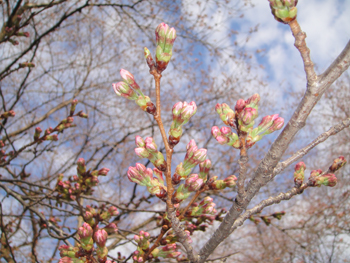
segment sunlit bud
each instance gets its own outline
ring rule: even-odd
[[[232,175],[230,176],[225,179],[224,180],[224,181],[226,185],[226,187],[232,188],[236,186],[237,177],[234,175]]]
[[[150,157],[150,153],[144,148],[135,148],[135,151],[136,155],[140,157],[141,158],[148,158]]]
[[[1,118],[5,118],[14,117],[15,116],[15,112],[12,110],[5,112],[0,115]]]
[[[168,29],[169,31],[169,26],[167,24],[163,23],[162,23],[158,25],[155,31],[156,36],[157,46],[159,45],[163,49],[165,44],[165,40]]]
[[[154,168],[153,171],[158,180],[160,184],[164,185],[164,181],[162,173],[162,171],[156,168]]]
[[[297,10],[296,6],[298,2],[298,0],[269,0],[270,4],[271,11],[277,21],[287,24],[292,21],[296,19],[297,15]]]
[[[230,126],[234,126],[234,122],[235,114],[233,110],[225,103],[221,104],[217,103],[215,108],[217,113],[219,114],[221,119],[225,124]]]
[[[107,232],[108,233],[114,233],[112,232],[116,233],[118,232],[118,228],[117,228],[116,224],[112,223],[109,223],[109,224],[104,227],[104,228]]]
[[[304,162],[300,162],[295,165],[294,180],[296,186],[299,187],[301,186],[304,180],[304,172],[306,168],[306,166]]]
[[[327,174],[325,175],[324,175],[313,178],[314,180],[314,184],[311,186],[319,186],[323,185],[333,187],[336,185],[337,181],[337,179],[334,174]]]
[[[174,28],[169,29],[168,25],[164,23],[161,23],[157,28],[155,32],[156,34],[156,39],[157,43],[156,54],[157,69],[160,73],[161,72],[166,69],[167,66],[171,58],[172,54],[172,49],[174,42],[176,38],[176,32]]]
[[[334,160],[333,164],[329,167],[330,172],[335,172],[337,171],[346,164],[346,161],[344,157],[345,156],[342,156],[338,157],[338,158]]]
[[[259,94],[255,94],[253,95],[245,101],[246,107],[251,108],[253,108],[258,109],[258,105],[260,100],[260,96]]]
[[[212,165],[210,160],[208,159],[206,159],[206,160],[200,163],[199,166],[200,171],[199,176],[204,182],[206,182],[210,169]]]
[[[188,176],[188,177],[185,181],[185,187],[189,189],[187,190],[191,192],[199,190],[200,188],[203,184],[203,179],[199,178],[198,174],[192,174]]]
[[[113,83],[112,86],[115,92],[118,96],[121,96],[126,98],[130,100],[136,100],[139,98],[138,96],[133,89],[131,89],[127,83],[123,82],[119,82],[117,83]]]
[[[141,94],[142,96],[142,93],[139,86],[136,82],[133,75],[131,73],[124,69],[121,69],[120,72],[120,74],[124,81],[129,85],[130,85],[133,90]]]
[[[157,146],[153,138],[151,137],[147,137],[145,140],[145,149],[152,154],[156,153],[157,151]]]
[[[56,134],[52,134],[54,135],[49,135],[45,136],[45,140],[56,141],[58,141],[58,135]]]
[[[191,117],[196,113],[197,109],[197,107],[194,101],[193,101],[189,103],[184,102],[181,114],[182,125],[188,122]]]
[[[77,162],[77,169],[78,175],[81,175],[86,172],[86,167],[84,158],[79,158]]]
[[[221,134],[219,127],[215,126],[213,126],[211,130],[211,132],[215,139],[218,135],[219,137]]]
[[[148,48],[146,46],[144,49],[144,55],[147,63],[150,69],[152,69],[155,65],[154,61],[150,52]]]
[[[239,99],[236,103],[235,107],[235,111],[237,112],[238,115],[241,111],[242,112],[246,105],[246,103],[243,99]]]
[[[34,138],[35,141],[39,139],[40,137],[40,133],[41,135],[42,129],[39,127],[38,127],[35,129]]]
[[[78,105],[78,100],[76,99],[74,99],[71,104],[70,113],[70,115],[73,115],[75,111],[76,107],[77,103]]]
[[[135,142],[138,147],[144,147],[145,146],[145,142],[140,136],[136,136],[135,138]]]
[[[183,106],[183,104],[187,102],[182,103],[184,102],[178,102],[175,104],[174,105],[172,109],[173,116],[173,120],[178,120],[176,119],[180,116]]]
[[[98,175],[106,176],[110,170],[111,169],[105,168],[103,168],[98,171]]]
[[[78,234],[81,239],[91,238],[93,233],[93,231],[91,227],[88,223],[84,222],[82,226],[78,230]]]
[[[284,214],[285,216],[285,211],[280,211],[282,212],[276,212],[272,214],[273,217],[279,220],[281,219]]]
[[[254,108],[247,107],[243,110],[242,114],[241,119],[243,123],[243,124],[248,125],[252,123],[257,117],[258,115],[258,111]]]
[[[172,51],[173,45],[175,41],[176,37],[176,30],[174,28],[170,28],[167,33],[166,36],[166,38],[164,48],[164,52],[167,53],[171,53]]]
[[[112,206],[108,208],[108,212],[112,215],[110,216],[116,216],[120,213],[116,210],[118,209],[114,206]]]
[[[97,230],[94,234],[94,241],[96,242],[97,246],[102,247],[104,247],[106,243],[108,235],[106,231],[104,229],[101,229]]]

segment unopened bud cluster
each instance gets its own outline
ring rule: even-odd
[[[133,75],[125,69],[121,69],[120,74],[123,80],[122,82],[114,83],[112,85],[115,92],[118,96],[121,96],[130,100],[134,100],[136,103],[142,110],[151,114],[155,114],[156,110],[156,108],[149,97],[144,95],[139,86],[136,82]]]
[[[81,111],[75,115],[74,114],[78,100],[76,100],[76,99],[72,101],[70,109],[70,115],[66,118],[61,121],[55,128],[49,127],[49,128],[45,130],[44,135],[41,136],[42,130],[39,126],[35,130],[34,137],[34,141],[40,144],[44,141],[56,141],[58,140],[58,136],[57,134],[53,134],[54,132],[61,133],[66,129],[71,128],[77,126],[73,123],[74,119],[74,115],[83,118],[87,118],[88,116],[87,114]]]
[[[164,187],[164,180],[162,174],[162,172],[156,168],[152,170],[151,168],[147,168],[142,164],[138,163],[137,162],[135,167],[129,167],[127,174],[130,181],[138,184],[142,186],[146,186],[148,191],[153,195],[155,195],[163,200],[166,196],[166,191],[167,189],[165,185]],[[156,177],[153,177],[153,171],[155,172]]]
[[[140,136],[136,136],[135,141],[137,148],[135,148],[135,153],[141,158],[145,158],[149,159],[156,168],[162,171],[166,171],[167,164],[162,153],[157,150],[157,146],[153,138],[151,137],[147,137],[144,141]]]
[[[171,145],[175,145],[179,142],[183,132],[182,128],[184,124],[186,124],[190,119],[196,112],[197,111],[197,107],[194,101],[193,101],[189,103],[185,102],[179,102],[174,105],[172,109],[173,120],[169,131],[169,142]]]
[[[87,206],[83,217],[85,221],[81,227],[79,227],[77,231],[80,243],[73,247],[63,245],[59,247],[61,257],[60,262],[87,262],[96,254],[98,262],[108,262],[112,263],[111,261],[107,261],[108,250],[106,246],[107,238],[109,233],[113,233],[118,231],[117,226],[113,223],[108,224],[103,228],[99,228],[98,223],[104,221],[109,221],[111,217],[119,214],[116,207],[112,206],[107,209],[104,205],[99,208],[95,208],[90,206]],[[95,248],[94,243],[96,246]]]
[[[221,119],[228,127],[224,127],[220,128],[216,126],[212,127],[211,133],[219,143],[223,145],[228,145],[238,149],[242,147],[241,143],[239,139],[239,134],[246,134],[246,147],[248,148],[252,147],[255,143],[263,138],[263,136],[271,133],[282,128],[285,120],[276,114],[269,116],[265,116],[260,123],[254,130],[253,126],[258,115],[258,106],[260,99],[259,94],[255,94],[245,101],[241,99],[237,101],[234,112],[227,104],[217,104],[215,108]],[[232,132],[231,128],[235,129],[238,134]]]
[[[329,167],[328,171],[324,172],[320,169],[311,171],[307,184],[309,186],[314,187],[318,186],[319,187],[322,185],[333,187],[337,184],[337,177],[333,174],[346,164],[346,160],[345,160],[344,156],[341,156],[334,160],[333,164]],[[306,168],[306,165],[302,162],[298,162],[295,167],[294,180],[296,186],[299,187],[301,186],[304,180],[304,172]]]
[[[287,24],[296,19],[297,15],[297,8],[296,6],[298,2],[298,0],[269,0],[270,4],[271,11],[274,16],[274,18],[278,21],[282,23]]]
[[[198,148],[194,140],[193,139],[187,144],[186,149],[187,149],[185,158],[183,163],[181,163],[177,166],[174,174],[172,178],[172,182],[176,185],[180,183],[181,180],[185,180],[191,172],[194,167],[199,164],[205,161],[207,156],[207,150],[203,148],[199,149]],[[211,163],[207,165],[211,165]]]
[[[57,181],[56,190],[59,194],[57,197],[58,199],[61,198],[67,200],[76,200],[76,197],[80,195],[80,194],[91,195],[93,191],[92,187],[97,185],[99,181],[97,176],[106,176],[109,171],[108,167],[97,170],[92,171],[86,169],[85,161],[83,158],[79,158],[77,164],[77,175],[72,176],[69,180],[63,180],[63,174],[60,174]]]
[[[255,224],[259,224],[262,220],[268,227],[271,223],[273,218],[274,219],[281,220],[284,215],[285,215],[285,211],[280,211],[282,212],[276,212],[272,214],[268,215],[256,215],[258,216],[253,215],[249,217],[249,220],[255,223]]]
[[[134,262],[136,262],[140,263],[145,262],[150,259],[155,259],[160,257],[163,258],[176,258],[182,253],[177,251],[177,247],[175,243],[168,244],[162,247],[158,247],[153,250],[150,254],[147,259],[143,259],[146,253],[144,252],[149,250],[150,245],[149,238],[150,240],[150,235],[149,233],[144,231],[140,231],[139,235],[135,235],[134,237],[134,241],[138,244],[137,250],[134,252],[133,257]]]

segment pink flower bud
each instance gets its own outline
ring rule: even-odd
[[[329,168],[330,171],[333,172],[337,171],[346,164],[346,160],[345,160],[344,156],[340,156],[339,158],[335,159],[333,163]]]
[[[116,210],[118,209],[114,206],[112,206],[108,208],[108,212],[113,216],[116,216],[120,213]]]
[[[104,229],[100,229],[96,231],[94,235],[94,241],[96,242],[97,246],[102,247],[104,247],[106,243],[108,235],[106,231]]]
[[[135,142],[138,147],[144,147],[145,145],[145,141],[141,138],[143,137],[137,136],[135,138]]]
[[[245,107],[246,104],[244,100],[243,99],[239,99],[236,104],[235,107],[235,111],[238,113],[242,112]]]
[[[105,168],[103,168],[98,171],[98,175],[106,176],[110,170],[111,169]]]
[[[90,225],[85,222],[84,222],[82,226],[78,230],[78,234],[81,239],[91,238],[93,233],[93,231]]]

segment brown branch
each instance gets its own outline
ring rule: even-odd
[[[246,141],[247,134],[242,132],[240,132],[239,138],[241,147],[240,150],[240,158],[238,162],[239,164],[239,176],[237,182],[237,192],[238,194],[236,198],[238,204],[242,206],[245,201],[246,195],[245,191],[245,187],[244,183],[246,178],[247,167],[247,163],[249,159],[248,154],[247,156]]]
[[[181,213],[179,217],[178,217],[180,221],[184,218],[185,214],[188,210],[198,197],[199,195],[209,189],[210,188],[206,185],[204,185],[204,187],[196,192],[194,196],[192,198],[188,205],[186,207]]]
[[[302,31],[298,22],[297,18],[289,23],[290,28],[295,39],[295,43],[294,44],[295,46],[299,51],[301,55],[303,62],[304,66],[304,70],[306,74],[307,81],[307,85],[310,86],[315,86],[316,84],[317,79],[317,75],[314,69],[314,65],[310,57],[310,51],[306,44],[305,40],[306,36],[306,33]]]
[[[325,132],[320,135],[314,140],[309,144],[292,155],[291,157],[284,161],[279,163],[278,164],[271,175],[271,176],[270,180],[280,173],[287,167],[292,163],[296,161],[304,156],[311,150],[316,146],[321,143],[328,139],[329,137],[334,135],[338,133],[344,129],[349,127],[350,125],[350,117],[339,124],[336,125],[331,128],[326,132]]]
[[[294,196],[303,193],[303,191],[309,187],[310,186],[306,183],[299,188],[294,187],[294,188],[289,191],[285,193],[281,193],[274,197],[270,197],[262,201],[257,205],[254,207],[250,209],[245,211],[244,213],[239,216],[232,226],[230,230],[230,234],[231,233],[240,226],[243,225],[244,221],[248,219],[251,216],[262,211],[265,207],[280,203],[283,200],[289,200]]]

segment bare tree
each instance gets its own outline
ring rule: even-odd
[[[286,182],[284,193],[271,192],[267,186],[275,177],[318,145],[350,125],[345,104],[337,103],[336,119],[344,119],[301,149],[295,150],[291,157],[281,162],[283,155],[321,97],[349,66],[350,43],[324,73],[316,75],[303,33],[296,19],[296,0],[270,0],[271,11],[277,20],[289,25],[302,58],[307,80],[307,89],[294,114],[261,161],[259,153],[247,151],[266,135],[282,128],[284,120],[276,114],[266,116],[254,130],[253,124],[261,108],[267,104],[259,95],[243,91],[243,83],[265,85],[252,74],[248,54],[236,45],[215,45],[209,35],[221,26],[207,24],[205,9],[211,8],[239,16],[249,2],[226,3],[214,2],[193,4],[200,10],[193,18],[191,11],[180,10],[182,6],[172,1],[140,1],[118,3],[100,1],[4,2],[2,16],[3,24],[0,35],[2,54],[0,71],[2,108],[1,119],[1,184],[3,199],[1,206],[1,257],[8,262],[58,260],[60,255],[60,262],[143,262],[155,260],[205,262],[211,254],[219,261],[233,255],[243,262],[270,261],[275,260],[272,250],[279,250],[281,255],[290,255],[290,259],[298,258],[300,251],[321,250],[328,235],[333,237],[332,247],[325,250],[326,255],[304,254],[304,260],[332,260],[341,241],[338,237],[347,232],[348,219],[343,214],[348,207],[319,203],[318,209],[295,209],[300,221],[291,227],[276,224],[270,220],[284,216],[283,212],[259,213],[265,208],[300,194],[314,186],[334,186],[338,179],[333,174],[346,163],[340,152],[332,152],[316,166],[309,179],[304,183],[305,164],[300,162],[295,166],[293,188]],[[256,241],[255,254],[248,246],[230,246],[237,249],[223,257],[214,254],[214,249],[248,219],[255,221],[244,229],[255,232],[249,239]],[[212,80],[206,72],[211,70],[211,64],[204,65],[197,59],[205,52],[224,66],[230,61],[243,70],[240,76],[219,75]],[[192,240],[202,244],[196,237],[201,230],[208,236],[209,223],[215,226],[222,222],[198,252],[190,244]],[[208,196],[216,196],[222,206],[232,205],[229,211],[215,211],[213,200]],[[318,222],[320,217],[340,231],[331,232]],[[110,84],[119,81],[114,86],[116,93],[137,102],[111,96]],[[220,129],[215,111],[205,112],[210,108],[215,109],[226,126]],[[311,232],[322,236],[319,243],[304,244],[316,238]],[[136,154],[148,160],[136,165],[135,135],[136,139]],[[155,57],[143,46],[157,46]],[[335,191],[321,189],[331,201]],[[157,27],[155,40],[152,31],[162,21],[171,24],[173,29],[162,23]],[[115,73],[126,66],[134,75],[122,69],[120,78]],[[215,152],[211,160],[207,159],[207,150]],[[200,167],[197,174],[191,173],[196,164]],[[239,153],[239,161],[234,163],[235,151]],[[346,201],[348,197],[338,193],[338,198]],[[192,138],[205,147],[199,149]],[[234,49],[236,56],[225,56]],[[266,235],[275,241],[265,242]],[[270,226],[267,230],[258,220]],[[186,253],[180,257],[179,247]],[[233,97],[226,97],[229,89]],[[152,162],[154,170],[147,168]],[[226,151],[233,148],[232,155]]]

